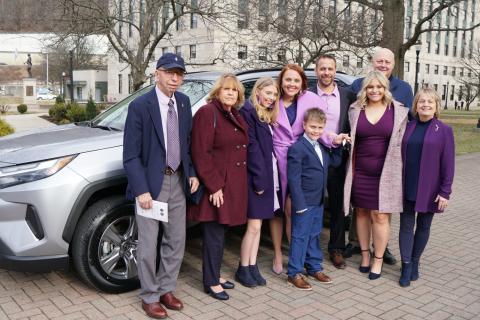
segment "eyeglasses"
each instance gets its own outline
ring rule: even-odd
[[[181,70],[175,69],[163,69],[159,68],[158,71],[160,71],[164,72],[167,76],[172,77],[175,75],[177,75],[179,77],[184,77],[185,74],[186,73]]]

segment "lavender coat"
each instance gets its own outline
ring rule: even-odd
[[[448,199],[451,193],[454,174],[455,160],[455,151],[453,129],[439,120],[434,118],[431,122],[425,134],[421,155],[417,194],[415,205],[415,211],[420,212],[433,212],[438,213],[438,203],[434,202],[435,198],[439,195],[444,198]],[[404,164],[408,155],[406,153],[407,143],[417,124],[417,121],[412,121],[408,123],[402,143],[402,157]],[[403,168],[405,172],[409,168]]]
[[[394,114],[394,124],[380,179],[379,190],[379,212],[386,213],[391,213],[395,212],[399,213],[403,211],[402,165],[401,148],[403,136],[407,125],[409,110],[400,103],[394,100],[393,102]],[[352,151],[347,164],[347,172],[344,189],[344,209],[345,215],[349,213],[349,209],[353,176],[354,168],[353,162],[355,150],[355,138],[358,119],[362,108],[358,100],[350,106],[349,114],[349,118],[351,129],[351,139],[352,137],[351,147]]]
[[[279,113],[277,120],[277,124],[273,128],[273,144],[275,153],[278,163],[279,176],[281,192],[280,204],[283,208],[286,196],[287,184],[287,155],[288,149],[292,144],[298,140],[299,136],[303,134],[303,118],[306,110],[315,107],[325,111],[326,106],[320,97],[314,93],[309,91],[305,91],[297,100],[297,115],[295,121],[292,126],[290,125],[282,99],[280,100]],[[332,146],[333,137],[325,133],[321,139],[322,144],[328,147]]]
[[[260,120],[255,109],[252,105],[250,101],[246,101],[240,112],[248,125],[248,135],[249,141],[247,151],[248,196],[247,217],[251,219],[271,219],[274,215],[274,195],[273,164],[272,158],[273,152],[273,146],[272,135],[268,124]],[[261,191],[265,191],[259,196],[255,191]]]

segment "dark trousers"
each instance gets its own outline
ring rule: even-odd
[[[429,212],[416,214],[414,207],[416,202],[405,201],[404,210],[400,216],[399,244],[402,262],[420,261],[419,260],[427,244],[429,238],[431,225],[434,214]],[[414,232],[415,220],[417,225]]]
[[[292,212],[291,218],[292,220],[292,231],[287,272],[288,276],[293,277],[299,273],[303,273],[304,267],[309,275],[323,270],[322,264],[323,260],[323,254],[320,245],[320,236],[323,225],[323,205],[320,206],[316,206],[308,207],[308,210],[300,214]]]
[[[328,251],[331,252],[335,250],[343,251],[345,248],[345,215],[343,209],[344,186],[345,178],[345,168],[343,165],[338,168],[329,167],[327,186],[330,217],[330,237],[328,245]]]
[[[223,257],[225,234],[228,227],[229,226],[220,224],[216,221],[202,223],[203,237],[203,244],[202,248],[203,254],[203,262],[202,266],[203,274],[203,283],[205,287],[219,285],[220,270]]]

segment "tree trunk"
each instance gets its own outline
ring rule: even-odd
[[[404,0],[383,0],[383,18],[384,20],[382,30],[382,38],[380,42],[380,46],[392,50],[395,55],[395,66],[393,74],[403,79],[404,67],[404,62],[405,50],[403,46],[404,40],[404,29],[405,13]]]

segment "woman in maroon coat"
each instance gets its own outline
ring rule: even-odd
[[[191,149],[191,156],[198,176],[205,187],[205,192],[199,204],[189,208],[187,215],[190,220],[201,222],[203,231],[203,283],[206,292],[216,299],[226,300],[230,297],[223,289],[233,289],[234,284],[220,277],[220,269],[223,255],[224,237],[228,226],[240,225],[246,223],[247,213],[247,150],[248,140],[247,125],[236,109],[244,103],[244,87],[233,74],[228,73],[221,76],[217,81],[207,99],[208,104],[200,108],[193,118]]]

